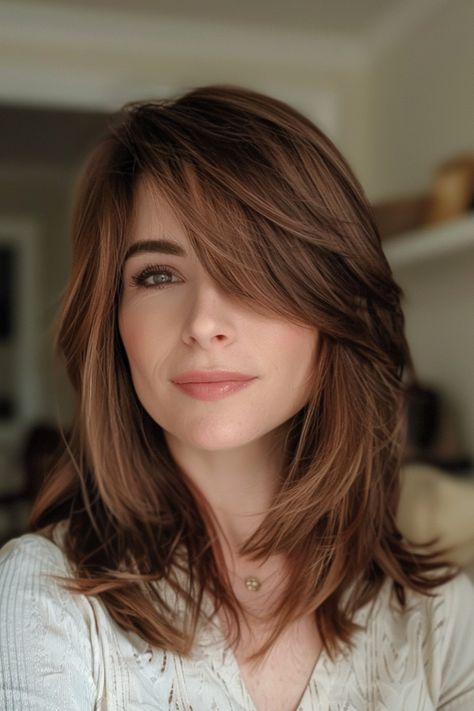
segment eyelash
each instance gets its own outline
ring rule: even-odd
[[[155,289],[153,288],[161,289],[167,286],[174,282],[151,284],[146,285],[144,282],[147,278],[152,275],[163,273],[170,277],[178,275],[168,267],[156,265],[148,265],[141,271],[138,274],[131,277],[131,285],[138,287],[142,287],[148,289]]]

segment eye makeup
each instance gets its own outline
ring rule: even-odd
[[[150,288],[163,288],[176,282],[169,281],[165,281],[154,283],[146,283],[150,278],[156,275],[164,275],[171,280],[173,276],[177,276],[176,272],[172,270],[169,267],[162,265],[151,264],[146,266],[137,273],[131,276],[130,281],[130,286],[149,289]]]

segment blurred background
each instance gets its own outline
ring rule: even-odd
[[[474,5],[468,0],[266,0],[252,1],[194,0],[0,0],[0,543],[27,530],[27,516],[39,486],[61,442],[57,423],[70,427],[74,399],[62,365],[52,353],[52,326],[71,267],[69,224],[73,188],[80,168],[110,114],[128,100],[169,96],[201,84],[217,82],[240,84],[281,98],[305,113],[333,139],[356,173],[372,203],[388,259],[405,295],[407,331],[419,379],[410,394],[409,440],[403,474],[399,520],[403,531],[417,541],[437,536],[453,549],[453,557],[474,576],[474,298],[473,125]]]

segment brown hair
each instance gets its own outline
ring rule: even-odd
[[[62,580],[67,590],[100,597],[115,622],[155,645],[184,655],[191,652],[205,592],[235,620],[233,643],[240,639],[239,606],[227,576],[211,510],[171,456],[162,432],[137,399],[117,325],[122,268],[137,182],[144,177],[161,191],[182,223],[202,264],[221,289],[253,306],[319,330],[318,353],[308,404],[293,417],[284,440],[284,469],[280,487],[262,525],[239,552],[259,560],[281,553],[289,559],[292,580],[271,613],[272,631],[264,645],[248,659],[259,661],[290,621],[313,612],[325,649],[331,655],[341,642],[351,643],[354,612],[377,595],[385,579],[390,577],[401,605],[405,603],[405,587],[424,593],[453,577],[439,558],[402,538],[395,521],[406,426],[406,382],[413,374],[400,303],[401,290],[393,280],[364,191],[336,147],[308,118],[279,100],[232,84],[197,87],[174,99],[128,102],[112,119],[84,167],[78,183],[72,218],[73,264],[57,327],[55,349],[62,354],[77,397],[73,426],[63,457],[51,471],[30,515],[30,528],[49,536],[56,522],[66,519],[65,549],[76,577]],[[177,615],[157,581],[165,581],[185,604],[185,615]]]

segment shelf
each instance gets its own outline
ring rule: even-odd
[[[382,242],[383,249],[389,262],[392,267],[405,266],[436,257],[446,256],[469,247],[474,247],[474,214],[469,214],[458,219],[404,233],[387,239]]]

